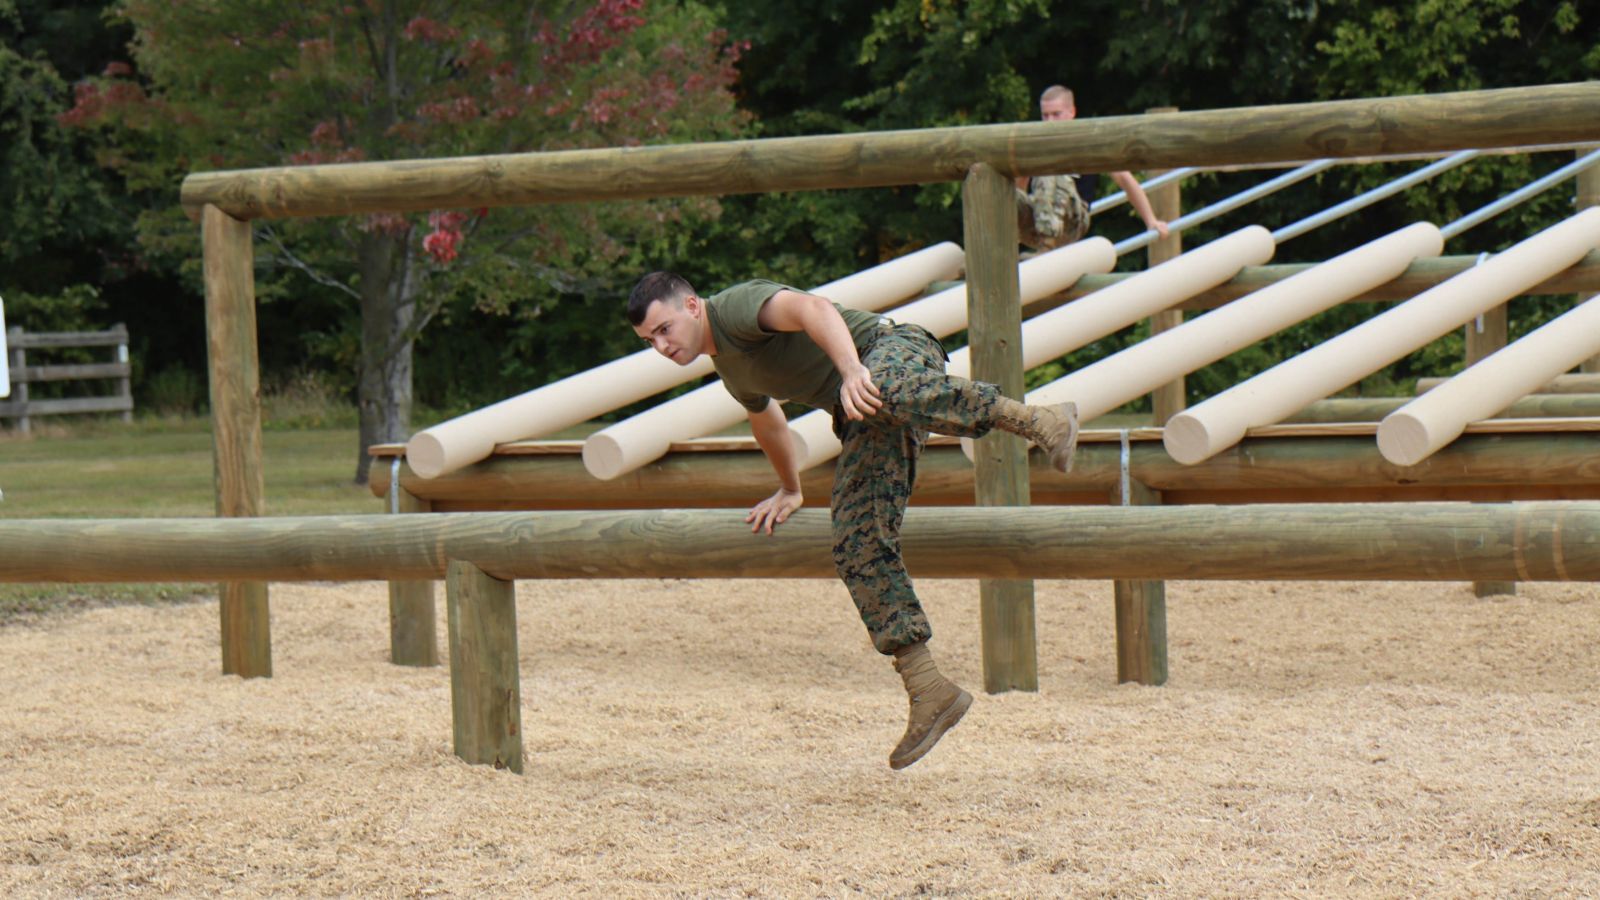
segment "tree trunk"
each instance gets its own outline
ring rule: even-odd
[[[367,450],[372,444],[401,442],[409,439],[413,391],[413,347],[418,281],[408,231],[395,234],[374,231],[363,236],[359,248],[362,338],[358,393],[359,441],[355,483],[367,484],[371,461]]]

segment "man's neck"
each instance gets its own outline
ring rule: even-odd
[[[709,305],[703,307],[704,312],[701,321],[704,332],[705,344],[705,355],[712,357],[717,356],[717,348],[714,333],[710,324],[710,312]]]

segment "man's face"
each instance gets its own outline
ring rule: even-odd
[[[656,301],[649,306],[642,323],[633,327],[637,335],[659,353],[681,366],[687,366],[702,354],[704,341],[704,302],[694,294],[677,303]]]
[[[1041,116],[1043,121],[1063,121],[1075,119],[1075,106],[1073,102],[1063,97],[1058,97],[1041,101]]]

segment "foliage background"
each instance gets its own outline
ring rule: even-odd
[[[1206,5],[1164,0],[1006,0],[701,4],[651,0],[638,13],[653,27],[673,17],[699,16],[737,56],[736,114],[640,139],[653,141],[796,135],[1031,119],[1037,90],[1056,81],[1074,86],[1084,116],[1137,114],[1156,105],[1195,109],[1577,81],[1600,75],[1600,12],[1569,0],[1224,0]],[[0,287],[10,322],[36,330],[129,324],[140,406],[201,410],[205,404],[204,332],[193,228],[176,215],[177,175],[207,165],[170,130],[74,126],[71,114],[86,90],[144,89],[158,64],[183,69],[183,55],[144,59],[129,51],[141,38],[124,13],[141,4],[78,0],[0,0]],[[961,238],[958,187],[943,184],[895,189],[723,197],[656,228],[604,207],[572,214],[622,223],[605,233],[616,245],[581,244],[531,276],[525,269],[488,262],[435,289],[440,321],[416,345],[417,425],[523,391],[635,348],[617,313],[620,297],[643,270],[672,267],[708,290],[751,275],[813,285],[930,243]],[[290,268],[261,272],[262,373],[268,388],[311,380],[354,403],[357,312],[349,297]],[[1482,160],[1281,248],[1277,261],[1319,260],[1421,217],[1444,223],[1569,160],[1565,153]],[[1190,247],[1250,222],[1283,225],[1411,168],[1394,165],[1337,167],[1315,180],[1185,234]],[[1191,377],[1190,393],[1201,397],[1361,319],[1373,310],[1348,305]],[[1551,191],[1450,243],[1447,254],[1498,250],[1555,221],[1571,209],[1571,190]],[[1459,338],[1443,340],[1366,386],[1379,392],[1412,375],[1444,373],[1460,365]],[[1188,209],[1260,180],[1259,172],[1208,175],[1184,182]],[[1513,333],[1524,333],[1564,309],[1571,298],[1546,298],[1513,305]],[[1079,365],[1136,338],[1137,328],[1071,355],[1055,368]],[[1096,220],[1096,231],[1115,239],[1134,232],[1137,219],[1118,209]],[[259,7],[247,0],[225,0],[214,7],[239,16]],[[234,146],[225,155],[228,166],[251,163],[249,148]],[[489,2],[473,7],[489,21],[501,13]],[[570,20],[588,5],[556,4]],[[502,5],[507,21],[526,6]]]

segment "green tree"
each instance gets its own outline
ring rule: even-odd
[[[171,203],[140,218],[141,239],[151,254],[196,259],[195,229],[176,214],[175,189],[184,172],[206,169],[389,160],[732,137],[743,127],[729,91],[740,46],[727,42],[708,9],[697,4],[624,0],[541,2],[518,8],[483,0],[437,8],[421,0],[317,1],[290,6],[253,0],[201,4],[124,0],[117,9],[133,26],[132,62],[78,85],[76,104],[63,120],[107,134],[106,161],[123,171],[131,188],[164,190]],[[415,340],[429,322],[471,308],[501,312],[555,302],[586,285],[613,288],[607,274],[628,268],[641,245],[668,240],[682,222],[715,214],[713,201],[692,200],[481,210],[439,210],[424,216],[387,215],[257,225],[263,300],[332,291],[359,302],[359,339],[324,333],[322,347],[359,347],[357,396],[361,423],[356,479],[367,478],[367,445],[409,437]]]
[[[25,38],[22,14],[11,0],[0,0],[0,287],[35,293],[53,293],[81,283],[86,265],[84,247],[120,243],[119,213],[112,184],[93,164],[92,146],[80,135],[59,127],[56,117],[70,106],[71,91],[41,47]]]

